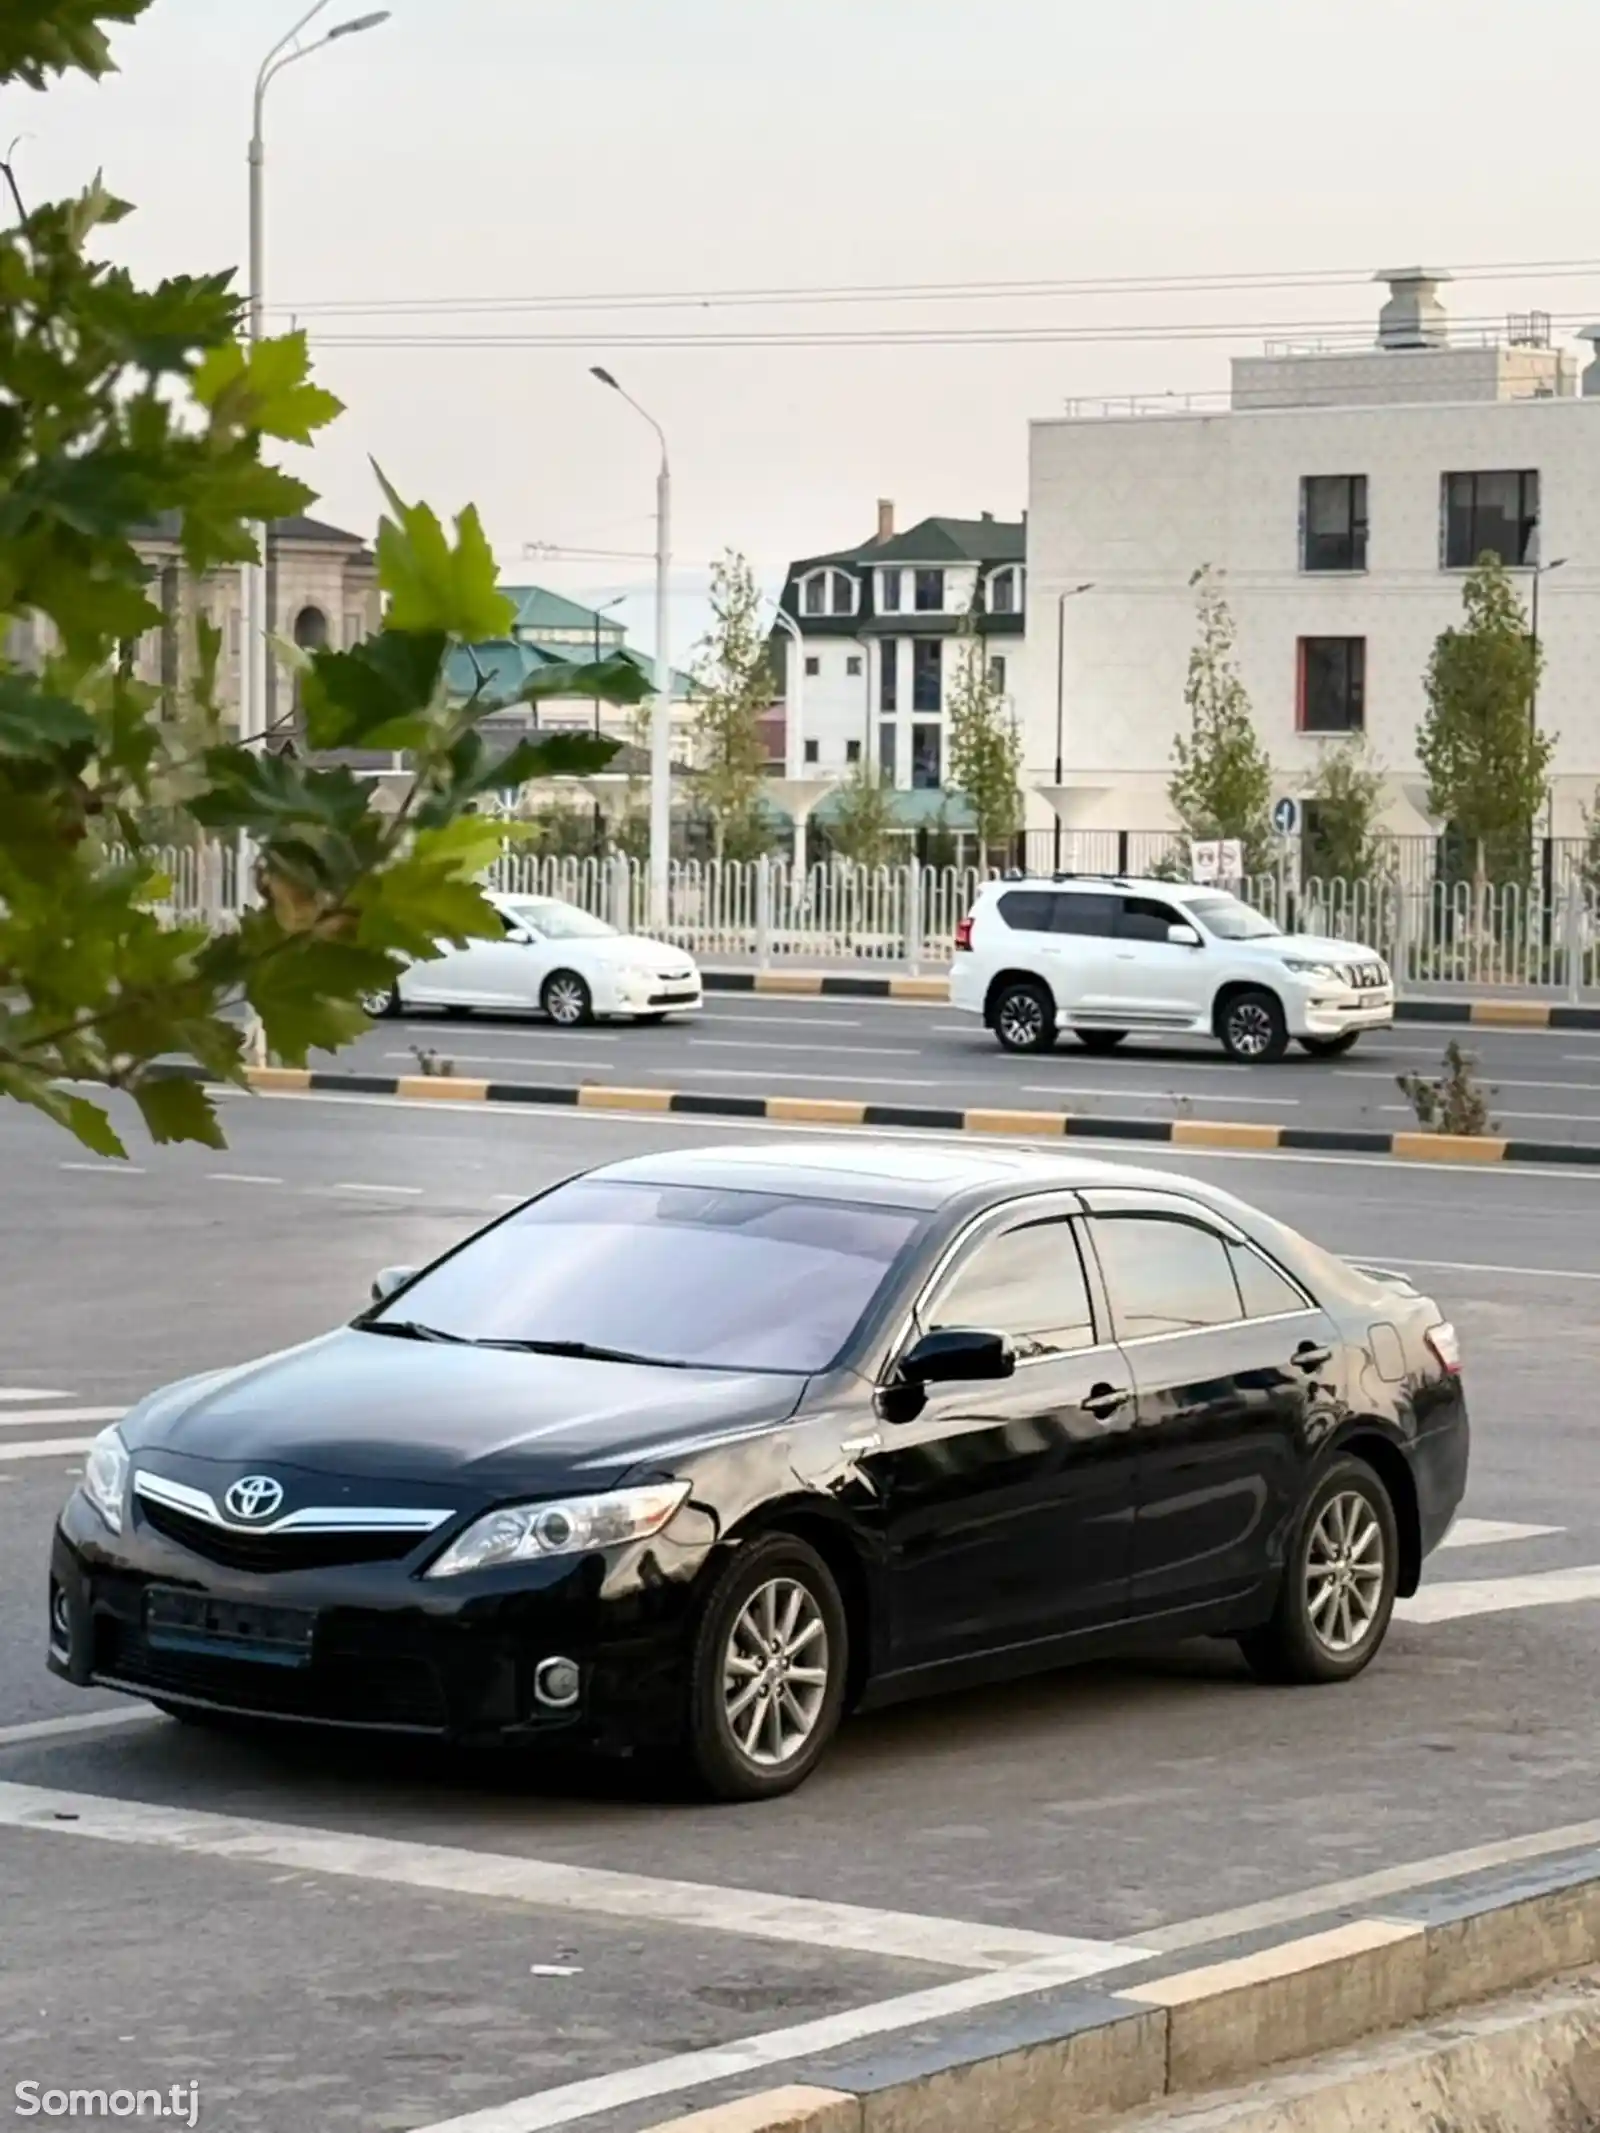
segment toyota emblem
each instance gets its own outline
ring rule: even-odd
[[[224,1498],[225,1508],[232,1517],[245,1522],[258,1522],[271,1518],[280,1508],[284,1499],[284,1489],[278,1481],[266,1475],[251,1475],[241,1478],[229,1487]]]

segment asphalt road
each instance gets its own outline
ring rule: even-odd
[[[0,1111],[0,2104],[17,2080],[110,2086],[199,2081],[203,2123],[242,2133],[442,2126],[466,2115],[472,2133],[566,2124],[629,2133],[702,2099],[704,2083],[791,2079],[825,2044],[908,2026],[930,2003],[1015,1989],[998,1970],[1035,1934],[1065,1975],[1111,1973],[1138,1949],[1196,1945],[1238,1925],[1319,1917],[1361,1897],[1360,1876],[1438,1879],[1430,1860],[1532,1837],[1561,1850],[1594,1807],[1593,1650],[1600,1619],[1600,1466],[1593,1449],[1591,1386],[1600,1363],[1600,1179],[1567,1173],[1415,1171],[1377,1160],[1203,1156],[1145,1166],[1208,1175],[1345,1251],[1403,1264],[1434,1289],[1464,1331],[1476,1431],[1469,1517],[1372,1671],[1347,1690],[1287,1693],[1252,1686],[1228,1648],[1198,1645],[1137,1666],[1100,1666],[857,1721],[803,1792],[769,1807],[714,1810],[662,1796],[642,1776],[305,1743],[287,1749],[212,1737],[61,1686],[42,1671],[42,1588],[50,1520],[94,1427],[159,1381],[312,1334],[359,1305],[375,1268],[427,1256],[529,1189],[574,1168],[653,1145],[769,1136],[684,1122],[314,1097],[228,1101],[231,1150],[148,1153],[130,1170],[90,1162],[32,1118]]]
[[[1395,1132],[1415,1124],[1414,1112],[1395,1082],[1399,1073],[1437,1074],[1452,1035],[1478,1060],[1494,1117],[1514,1139],[1600,1141],[1600,1032],[1513,1032],[1406,1024],[1367,1037],[1344,1059],[1317,1061],[1296,1050],[1277,1067],[1237,1067],[1206,1041],[1129,1041],[1111,1058],[1092,1058],[1068,1037],[1051,1054],[1015,1056],[1002,1052],[988,1033],[947,1006],[711,994],[702,1013],[654,1029],[614,1023],[566,1033],[535,1017],[413,1015],[382,1025],[328,1064],[390,1075],[417,1071],[419,1052],[434,1052],[471,1078],[649,1086],[748,1095],[822,1095],[919,1106],[1047,1109],[1133,1118],[1208,1118]]]

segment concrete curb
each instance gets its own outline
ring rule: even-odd
[[[790,997],[872,998],[947,1004],[949,995],[948,979],[938,976],[870,975],[794,970],[751,971],[725,968],[702,968],[705,990]],[[1396,1007],[1396,1021],[1516,1029],[1553,1030],[1600,1030],[1600,1006],[1505,999],[1470,1001],[1418,997],[1400,1000]]]
[[[489,1103],[866,1128],[893,1128],[1009,1137],[1137,1140],[1182,1148],[1232,1151],[1357,1153],[1413,1162],[1477,1165],[1505,1162],[1600,1167],[1600,1144],[1562,1143],[1408,1132],[1390,1134],[1352,1129],[1281,1127],[1250,1122],[1127,1118],[1026,1110],[905,1106],[823,1097],[734,1095],[594,1084],[503,1083],[446,1076],[398,1076],[273,1067],[247,1069],[249,1087],[268,1094],[327,1093],[382,1095],[456,1104]]]
[[[1164,1972],[1153,1966],[1012,2001],[986,2015],[961,2018],[795,2066],[795,2087],[734,2098],[656,2128],[653,2133],[971,2133],[1054,2133],[1105,2114],[1153,2113],[1144,2123],[1243,2133],[1356,2133],[1448,2123],[1500,2123],[1496,2099],[1537,2105],[1529,2068],[1546,2072],[1551,2093],[1600,2105],[1600,1998],[1591,1987],[1544,1993],[1534,2004],[1464,2013],[1600,1964],[1600,1850],[1523,1869],[1499,1870],[1397,1902],[1389,1915],[1331,1920],[1323,1930],[1274,1944],[1221,1948],[1202,1966]],[[1426,2116],[1454,2093],[1473,2100],[1458,2119]],[[1530,2114],[1522,2123],[1552,2132],[1586,2120]],[[1319,2061],[1262,2085],[1274,2068]],[[1329,2066],[1327,2054],[1364,2052]]]

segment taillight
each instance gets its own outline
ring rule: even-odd
[[[955,931],[954,946],[957,951],[971,951],[972,947],[973,919],[970,915],[958,921]]]
[[[1447,1322],[1442,1322],[1428,1331],[1425,1337],[1427,1345],[1447,1375],[1455,1376],[1461,1373],[1461,1356],[1459,1339],[1455,1327]]]

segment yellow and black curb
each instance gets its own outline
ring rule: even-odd
[[[1287,1941],[1247,1937],[1198,1949],[1179,1962],[1158,1957],[1053,1989],[1045,1978],[982,2013],[925,2021],[914,2029],[795,2061],[788,2087],[753,2094],[724,2082],[706,2107],[653,2129],[657,2133],[940,2133],[967,2128],[1046,2133],[1135,2112],[1140,2126],[1166,2123],[1169,2110],[1198,2125],[1347,2133],[1350,2125],[1492,2124],[1552,2130],[1580,2121],[1553,2108],[1567,2080],[1581,2080],[1600,2040],[1600,2005],[1583,1974],[1600,1965],[1600,1853],[1590,1851],[1530,1868],[1500,1869],[1398,1899],[1378,1913],[1306,1921],[1319,1927]],[[1414,2083],[1433,2109],[1376,2111],[1379,2100],[1410,2104],[1408,2058],[1426,2059],[1426,2077]],[[1551,2113],[1531,2116],[1525,2086],[1531,2061],[1550,2088]],[[1277,2068],[1293,2109],[1264,2109]]]
[[[1421,1132],[1382,1133],[1350,1129],[1280,1126],[1253,1122],[1124,1118],[1050,1111],[901,1105],[798,1095],[758,1096],[595,1084],[508,1083],[448,1076],[382,1076],[360,1073],[269,1067],[248,1070],[247,1083],[260,1093],[374,1095],[457,1104],[481,1103],[746,1120],[852,1128],[902,1129],[1036,1139],[1076,1138],[1159,1143],[1179,1148],[1261,1152],[1317,1152],[1388,1156],[1404,1161],[1479,1165],[1505,1162],[1600,1167],[1600,1144],[1556,1143],[1488,1136],[1470,1137]]]
[[[820,997],[893,1000],[938,1004],[949,1002],[948,980],[943,976],[869,975],[810,971],[709,969],[702,972],[706,991],[790,997]],[[1396,1021],[1517,1030],[1600,1030],[1600,1006],[1506,999],[1471,1001],[1410,997],[1396,1003]]]

